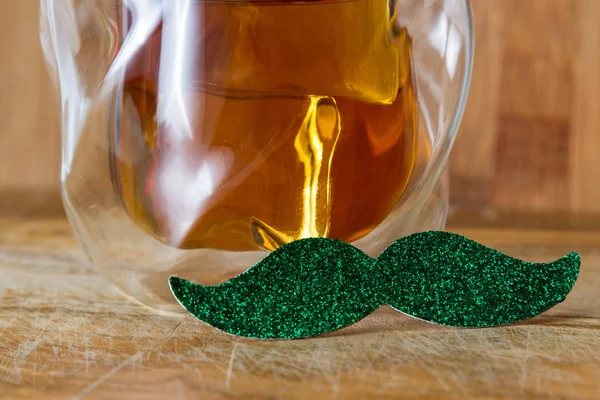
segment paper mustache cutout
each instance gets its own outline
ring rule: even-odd
[[[265,339],[294,339],[310,337],[334,331],[350,325],[367,316],[381,305],[387,305],[405,314],[437,324],[459,327],[486,327],[509,324],[536,316],[563,301],[577,280],[581,257],[574,252],[552,263],[538,264],[515,259],[456,234],[444,232],[424,232],[402,238],[386,249],[376,260],[348,244],[334,239],[315,238],[299,240],[282,246],[244,273],[218,286],[203,286],[172,276],[169,281],[174,296],[182,306],[199,319],[216,328],[234,335]]]

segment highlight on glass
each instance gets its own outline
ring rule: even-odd
[[[63,150],[62,187],[65,206],[74,231],[94,264],[113,282],[136,299],[159,309],[178,309],[168,290],[168,276],[178,274],[205,284],[216,283],[234,276],[282,245],[301,238],[327,237],[345,240],[373,257],[397,239],[415,232],[444,228],[447,210],[447,184],[444,174],[445,163],[460,121],[469,84],[473,44],[468,0],[41,0],[41,41],[61,98]]]

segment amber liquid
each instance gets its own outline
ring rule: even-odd
[[[411,41],[404,30],[395,28],[388,0],[314,0],[305,2],[208,0],[191,2],[186,9],[174,7],[164,14],[161,24],[143,44],[127,69],[122,90],[116,95],[109,135],[113,183],[129,216],[148,233],[171,246],[183,248],[213,248],[231,250],[273,249],[287,242],[304,237],[332,237],[352,242],[368,233],[385,219],[401,199],[416,160],[416,108],[411,76]]]

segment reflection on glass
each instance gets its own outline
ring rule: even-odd
[[[350,242],[364,236],[380,224],[396,206],[405,189],[415,163],[417,124],[411,67],[411,43],[406,31],[395,27],[388,0],[238,1],[182,1],[165,3],[161,22],[127,64],[122,86],[114,91],[109,127],[111,176],[115,187],[129,216],[148,233],[171,246],[185,248],[212,248],[234,250],[273,249],[285,243],[303,237],[334,237]],[[136,29],[136,16],[121,5],[121,37]]]

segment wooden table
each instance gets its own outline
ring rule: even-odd
[[[567,300],[549,312],[526,323],[492,329],[472,330],[443,328],[416,321],[383,308],[359,324],[335,334],[311,340],[266,342],[233,338],[209,328],[184,314],[164,315],[129,300],[94,272],[76,243],[64,218],[43,215],[33,218],[0,216],[0,399],[184,399],[366,399],[370,398],[467,399],[533,398],[544,399],[600,399],[600,233],[589,224],[581,229],[553,226],[543,229],[515,229],[519,222],[496,228],[458,221],[451,229],[505,252],[531,261],[549,261],[575,249],[583,255],[582,277]]]

